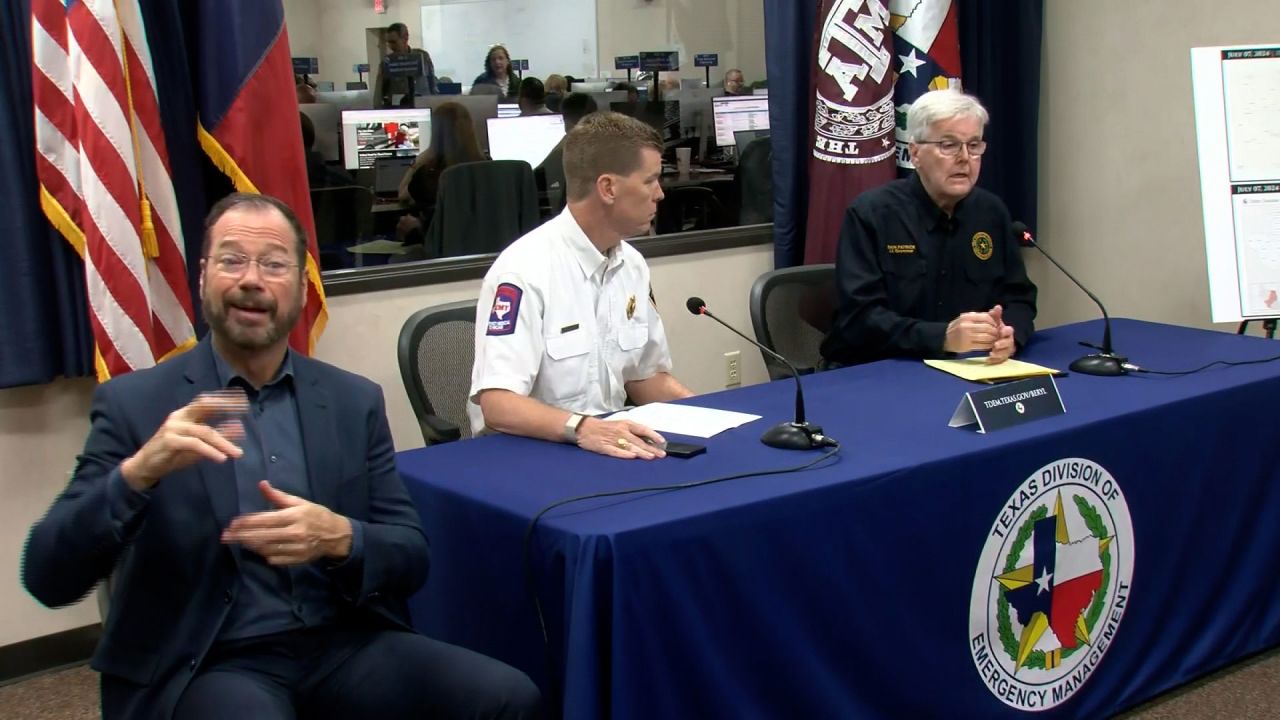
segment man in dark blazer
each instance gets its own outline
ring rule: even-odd
[[[367,380],[290,351],[286,342],[306,298],[306,237],[290,208],[270,197],[236,194],[215,205],[206,223],[199,292],[211,333],[187,352],[150,369],[122,375],[101,386],[94,396],[89,437],[67,487],[29,536],[22,567],[25,586],[39,601],[54,607],[74,603],[111,575],[113,591],[104,633],[91,664],[101,675],[103,718],[532,717],[539,713],[539,693],[525,675],[493,659],[418,635],[412,630],[405,601],[427,578],[428,544],[397,470],[380,387]]]

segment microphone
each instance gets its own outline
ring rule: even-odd
[[[1104,332],[1101,346],[1081,342],[1081,344],[1095,349],[1100,352],[1078,358],[1069,365],[1071,371],[1089,375],[1106,376],[1116,376],[1126,374],[1128,370],[1128,358],[1114,353],[1112,348],[1111,331],[1109,316],[1100,299],[1088,289],[1040,246],[1029,229],[1023,222],[1014,221],[1011,226],[1023,244],[1033,246],[1089,297],[1100,308],[1104,321]]]
[[[786,366],[791,372],[796,384],[795,415],[793,421],[782,423],[767,430],[761,438],[762,442],[771,447],[782,449],[805,450],[823,447],[838,447],[838,442],[823,434],[822,428],[806,421],[803,394],[798,370],[788,359],[739,331],[709,311],[704,301],[698,297],[689,297],[686,303],[687,308],[693,315],[706,315]]]

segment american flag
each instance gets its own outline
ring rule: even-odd
[[[161,122],[152,63],[138,0],[31,0],[34,108],[36,132],[36,158],[42,208],[50,221],[84,258],[90,318],[96,347],[95,363],[99,380],[150,366],[195,344],[192,303],[187,281],[184,242]]]

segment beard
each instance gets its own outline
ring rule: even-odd
[[[232,346],[244,350],[253,351],[267,349],[287,337],[300,315],[302,301],[301,292],[296,293],[290,311],[284,316],[278,315],[278,304],[268,293],[231,290],[224,294],[220,300],[214,297],[207,291],[202,294],[202,308],[204,316],[214,334]],[[265,312],[265,323],[252,325],[245,324],[231,317],[231,307]]]

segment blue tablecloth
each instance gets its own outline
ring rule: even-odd
[[[426,633],[511,662],[561,698],[566,718],[937,717],[1012,718],[1031,708],[1053,717],[1102,717],[1280,641],[1280,362],[1214,369],[1186,377],[1072,375],[1058,380],[1067,414],[986,435],[946,426],[963,393],[978,388],[914,361],[888,361],[805,377],[810,418],[844,444],[837,458],[804,472],[739,480],[695,489],[590,501],[553,510],[538,524],[532,559],[552,641],[546,656],[525,577],[520,540],[530,519],[545,506],[568,496],[796,465],[814,455],[771,449],[757,441],[764,428],[791,417],[793,385],[784,381],[702,396],[696,404],[761,414],[764,418],[708,440],[707,454],[691,459],[624,463],[553,443],[497,436],[402,453],[398,462],[431,540],[433,564],[428,584],[411,602],[415,625]],[[1280,354],[1280,343],[1125,319],[1113,323],[1117,348],[1150,369],[1187,370],[1216,359],[1249,360]],[[1042,331],[1022,357],[1060,368],[1085,351],[1075,343],[1101,337],[1094,321]]]

